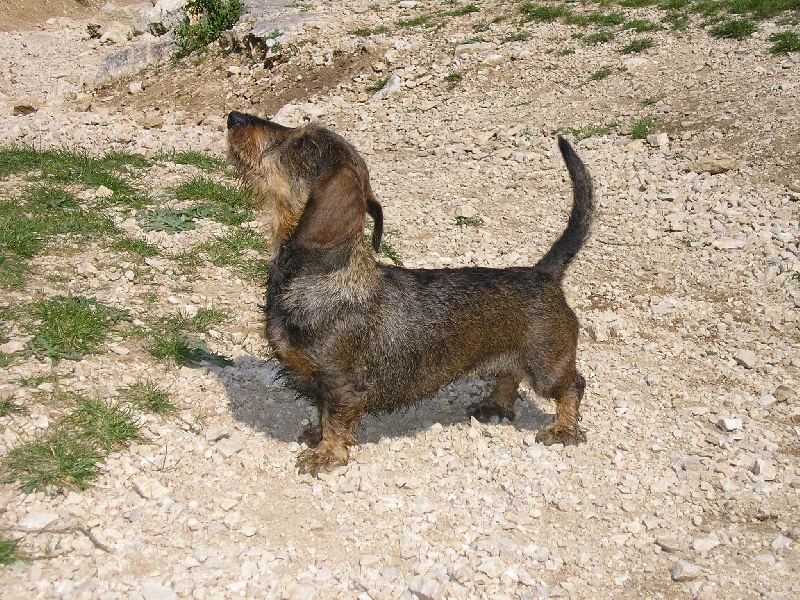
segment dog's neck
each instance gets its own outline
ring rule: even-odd
[[[300,278],[342,275],[348,271],[358,271],[362,278],[371,279],[377,268],[375,260],[370,250],[359,240],[350,241],[328,249],[311,248],[300,245],[292,236],[280,243],[275,253],[270,269],[270,289],[275,285],[281,287]]]

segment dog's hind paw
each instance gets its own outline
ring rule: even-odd
[[[536,435],[536,440],[541,443],[548,446],[559,443],[566,445],[575,445],[586,441],[586,434],[577,426],[570,428],[566,428],[552,424],[539,430]]]
[[[334,449],[328,444],[321,442],[316,448],[305,450],[299,454],[296,464],[299,473],[317,476],[320,471],[329,471],[338,466],[344,466],[348,464],[349,457],[349,453],[346,446]]]
[[[494,404],[488,404],[483,402],[479,402],[469,406],[469,416],[473,417],[481,423],[488,423],[493,416],[497,416],[499,420],[506,419],[509,421],[513,421],[515,417],[515,411],[512,409],[507,409],[501,406]]]

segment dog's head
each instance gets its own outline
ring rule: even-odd
[[[354,148],[338,135],[322,127],[311,125],[295,128],[288,127],[244,113],[230,112],[227,122],[230,158],[245,182],[260,200],[263,208],[272,214],[275,248],[290,237],[301,246],[320,250],[330,249],[348,242],[361,242],[366,214],[370,213],[375,222],[371,244],[379,250],[383,228],[382,209],[371,188],[366,164]]]

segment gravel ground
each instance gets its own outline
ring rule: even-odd
[[[282,43],[295,52],[270,70],[238,53],[162,66],[99,89],[90,76],[109,47],[87,37],[86,22],[60,19],[33,31],[0,33],[0,142],[104,152],[121,149],[151,157],[156,151],[194,149],[224,156],[224,113],[232,109],[275,114],[289,123],[320,119],[354,143],[366,157],[394,246],[408,267],[532,265],[565,225],[571,195],[554,132],[615,123],[616,129],[576,142],[595,180],[600,209],[593,236],[569,272],[565,289],[582,323],[578,363],[588,382],[582,410],[588,443],[568,448],[535,444],[535,431],[550,420],[555,407],[523,390],[514,424],[468,421],[465,409],[490,387],[480,379],[456,381],[404,413],[365,419],[348,467],[316,478],[296,475],[297,436],[314,411],[281,384],[260,333],[261,288],[210,265],[177,282],[165,258],[147,266],[159,299],[144,300],[137,276],[129,279],[107,250],[92,247],[76,255],[36,259],[42,272],[63,272],[67,284],[40,278],[25,291],[0,293],[4,305],[78,290],[138,315],[221,306],[235,317],[207,339],[211,348],[233,358],[233,365],[164,369],[134,346],[56,366],[62,388],[111,398],[117,389],[148,377],[168,387],[181,412],[173,417],[148,417],[143,427],[150,442],[111,454],[90,491],[23,495],[7,483],[0,487],[0,529],[29,529],[24,546],[43,558],[0,570],[0,596],[7,598],[539,598],[800,598],[800,332],[800,289],[798,56],[771,56],[764,39],[778,27],[768,22],[748,41],[717,40],[695,26],[684,33],[650,32],[657,45],[640,55],[618,52],[637,33],[620,33],[613,42],[587,47],[570,36],[580,30],[562,23],[528,24],[529,40],[504,42],[518,27],[511,18],[488,27],[481,43],[465,46],[477,24],[505,11],[494,1],[478,2],[479,12],[447,20],[439,30],[403,26],[365,39],[348,33],[441,8],[438,2],[418,2],[415,9],[380,0],[380,13],[361,3],[311,2],[316,19]],[[0,454],[45,428],[53,416],[19,380],[51,371],[49,362],[17,361],[2,374],[0,388],[31,404],[29,415],[0,418]],[[187,234],[147,238],[170,252],[201,242],[220,226],[210,222]],[[656,137],[635,141],[625,133],[642,116],[654,116]],[[372,100],[369,86],[393,72],[401,79],[398,91]],[[189,168],[167,164],[152,179],[163,190]],[[456,226],[455,216],[483,218],[481,227]],[[38,109],[30,115],[13,115],[20,104]],[[612,74],[596,81],[590,76],[606,66]],[[657,21],[659,12],[636,11]]]

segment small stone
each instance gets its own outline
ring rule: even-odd
[[[129,94],[134,95],[141,92],[143,89],[143,85],[141,81],[136,81],[129,83],[128,88]]]
[[[27,529],[42,530],[58,519],[58,515],[54,513],[43,511],[35,511],[30,513],[22,519],[19,522],[20,527]]]
[[[676,534],[667,534],[661,535],[656,538],[656,544],[665,552],[671,553],[679,551],[682,547],[678,540]]]
[[[693,549],[700,554],[706,554],[719,545],[719,540],[712,538],[700,538],[694,540],[692,544]]]
[[[491,578],[496,578],[500,576],[504,570],[504,566],[499,558],[491,556],[483,559],[483,561],[478,565],[477,570],[485,574]]]
[[[217,450],[226,457],[229,457],[238,452],[243,448],[243,442],[237,437],[231,437],[229,438],[224,438],[217,442],[216,445]]]
[[[746,244],[745,240],[727,237],[712,241],[714,246],[718,249],[726,250],[739,249],[743,248]]]
[[[662,133],[652,134],[647,136],[647,139],[651,146],[656,147],[666,147],[669,142],[669,137],[667,133],[660,132]]]
[[[177,593],[171,588],[154,579],[146,579],[142,582],[141,593],[144,600],[173,600],[177,599]]]
[[[257,533],[258,529],[254,525],[250,524],[243,524],[240,529],[240,533],[246,537],[253,537]]]
[[[408,591],[415,595],[420,600],[441,600],[444,596],[444,590],[440,584],[433,580],[423,575],[416,575],[409,580]]]
[[[691,162],[690,168],[697,173],[707,172],[711,174],[720,174],[736,168],[738,164],[732,158],[725,156],[720,156],[718,157],[706,157],[692,163]]]
[[[684,581],[690,581],[702,575],[702,570],[698,565],[681,560],[679,560],[674,563],[670,569],[670,575],[673,581],[683,582]]]
[[[750,469],[753,474],[760,476],[766,481],[774,481],[777,475],[776,470],[772,462],[762,459],[756,459]]]
[[[389,78],[384,86],[370,98],[370,102],[379,102],[400,91],[402,84],[400,77],[397,74],[393,73]]]
[[[777,552],[778,554],[782,554],[784,551],[789,549],[794,543],[791,538],[785,536],[778,533],[773,539],[770,545],[773,551]]]
[[[24,351],[26,347],[24,343],[18,340],[11,340],[1,345],[0,346],[0,353],[7,354],[11,354]]]
[[[232,434],[233,431],[231,427],[227,426],[220,427],[210,427],[205,431],[204,435],[207,442],[216,442],[221,439],[228,437]]]
[[[145,499],[151,499],[158,500],[166,498],[169,490],[156,480],[146,476],[140,475],[132,478],[131,482],[136,492]]]
[[[743,349],[736,353],[735,357],[735,361],[741,366],[747,369],[752,369],[756,366],[757,358],[755,354],[751,351],[747,349]]]
[[[718,420],[717,425],[722,431],[728,432],[732,432],[740,429],[743,425],[742,419],[740,418],[725,417]]]
[[[774,390],[773,395],[778,402],[786,402],[795,395],[795,391],[791,388],[785,385],[781,384]]]

